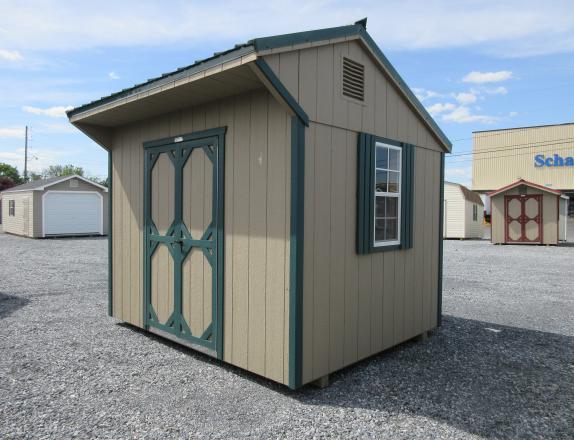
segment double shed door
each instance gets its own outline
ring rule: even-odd
[[[542,229],[542,207],[543,195],[506,195],[504,200],[505,212],[505,241],[508,243],[528,243],[539,244],[543,242]]]
[[[223,227],[223,170],[225,129],[214,129],[183,136],[145,143],[145,204],[145,230],[144,319],[145,327],[192,346],[218,358],[222,357]]]

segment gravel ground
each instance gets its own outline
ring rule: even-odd
[[[244,437],[269,438],[329,437],[346,438],[574,438],[574,280],[571,275],[574,264],[574,248],[492,246],[485,242],[445,242],[444,325],[425,342],[411,342],[333,375],[331,386],[323,390],[307,387],[295,392],[118,323],[106,317],[106,240],[96,239],[33,240],[0,234],[0,438],[233,438]]]

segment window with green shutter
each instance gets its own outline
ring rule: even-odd
[[[409,144],[379,137],[365,133],[360,133],[358,140],[357,201],[357,230],[356,245],[357,253],[362,254],[391,250],[412,248],[414,168],[414,155],[415,147]]]

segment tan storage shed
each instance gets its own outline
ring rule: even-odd
[[[2,203],[1,202],[3,231],[9,233],[34,238],[62,236],[97,235],[106,235],[108,228],[108,191],[105,187],[78,175],[73,175],[33,181],[13,187],[1,193]]]
[[[109,312],[114,317],[199,350],[224,361],[294,388],[325,377],[330,373],[435,328],[441,321],[441,222],[443,159],[452,146],[367,33],[365,20],[352,25],[252,40],[191,65],[68,112],[73,124],[109,151],[112,177]]]
[[[560,222],[560,202],[562,198],[561,192],[521,179],[509,185],[487,194],[491,201],[491,242],[495,244],[541,244],[554,245],[558,244],[560,235],[560,226],[565,227],[566,216]]]
[[[483,237],[484,204],[479,194],[470,190],[463,185],[450,182],[445,182],[444,193],[444,229],[443,234],[444,238],[473,239],[479,239]]]

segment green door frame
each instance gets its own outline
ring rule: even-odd
[[[144,174],[144,293],[143,321],[145,329],[156,328],[190,344],[220,359],[223,355],[223,324],[224,236],[223,232],[224,218],[224,156],[226,127],[200,131],[189,134],[147,142],[143,144],[145,151]],[[183,220],[183,169],[194,148],[201,148],[213,165],[213,186],[212,221],[201,237],[192,237]],[[199,248],[212,268],[212,322],[201,335],[193,335],[182,313],[182,265],[193,248]],[[174,167],[175,195],[173,222],[165,234],[160,234],[153,221],[151,213],[151,180],[153,167],[161,153],[168,155]],[[160,323],[151,303],[151,257],[160,244],[165,245],[169,251],[174,263],[174,311],[165,323]]]

